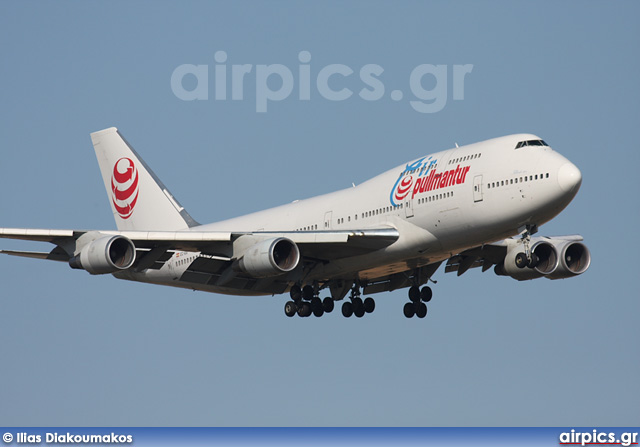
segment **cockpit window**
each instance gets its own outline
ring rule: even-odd
[[[522,141],[517,143],[515,149],[518,149],[527,146],[547,146],[548,148],[548,144],[543,140],[529,140],[525,141]]]

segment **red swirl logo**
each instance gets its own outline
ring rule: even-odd
[[[401,202],[409,193],[413,184],[413,177],[410,175],[403,178],[399,183],[396,188],[395,192],[394,197],[397,201]]]
[[[112,197],[112,201],[118,215],[123,219],[128,219],[132,214],[137,201],[139,192],[138,183],[138,172],[132,160],[128,158],[124,157],[115,162],[111,181]]]

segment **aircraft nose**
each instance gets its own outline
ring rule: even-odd
[[[568,192],[577,191],[581,184],[582,176],[580,170],[572,163],[569,162],[564,164],[559,168],[557,177],[559,185],[564,191]]]

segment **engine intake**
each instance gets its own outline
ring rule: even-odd
[[[279,238],[269,239],[256,244],[247,249],[239,263],[240,268],[245,272],[254,277],[268,277],[280,275],[291,271],[297,267],[300,259],[300,254],[297,245],[292,241],[286,238]]]
[[[105,236],[97,239],[89,243],[82,248],[79,254],[70,259],[69,264],[73,269],[83,269],[94,275],[112,273],[130,268],[133,264],[135,260],[135,246],[131,240],[123,236]]]
[[[560,254],[560,260],[558,268],[553,273],[547,276],[551,279],[563,279],[582,274],[589,268],[591,260],[590,250],[581,242],[568,242],[557,248]]]

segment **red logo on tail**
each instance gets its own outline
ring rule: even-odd
[[[119,216],[123,219],[128,219],[132,214],[138,198],[139,189],[138,188],[138,172],[132,160],[123,156],[114,164],[113,173],[111,181],[112,201]]]

